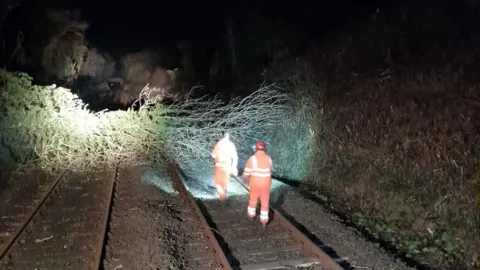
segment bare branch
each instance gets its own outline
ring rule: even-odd
[[[169,113],[166,117],[168,128],[166,132],[168,152],[182,167],[192,165],[200,159],[207,160],[212,146],[217,139],[226,131],[230,133],[240,151],[249,149],[255,139],[265,139],[261,136],[270,128],[276,125],[281,120],[283,115],[290,112],[287,106],[289,99],[288,95],[280,92],[276,85],[268,85],[261,88],[246,97],[234,99],[227,103],[217,97],[210,99],[205,97],[193,98],[188,95],[167,108]]]

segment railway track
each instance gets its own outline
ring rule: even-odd
[[[332,270],[342,269],[339,265],[293,225],[275,209],[271,209],[271,220],[266,229],[261,228],[258,220],[250,221],[246,216],[246,210],[249,199],[244,196],[230,197],[226,203],[214,200],[201,202],[196,200],[189,194],[188,189],[177,166],[172,165],[170,169],[174,171],[173,180],[179,192],[188,198],[190,204],[198,216],[210,243],[210,247],[215,250],[215,255],[218,263],[217,268],[226,269],[326,269]],[[238,179],[234,179],[248,191],[248,187]]]
[[[99,269],[102,254],[113,187],[117,174],[117,168],[110,167],[85,174],[77,174],[70,172],[61,172],[54,177],[44,181],[34,181],[40,183],[33,192],[33,197],[19,198],[13,201],[3,202],[9,209],[2,212],[0,231],[3,240],[0,244],[0,269]]]
[[[222,269],[217,263],[213,249],[204,230],[200,220],[193,209],[187,196],[178,196],[162,192],[153,186],[142,181],[141,176],[145,171],[143,167],[130,168],[126,167],[120,169],[120,175],[116,183],[114,201],[111,214],[108,243],[103,266],[103,270],[134,269],[203,269],[207,270]],[[161,176],[169,182],[171,178],[171,169]]]
[[[128,198],[130,188],[127,180],[119,181],[119,168],[107,167],[87,174],[77,174],[70,172],[61,172],[53,176],[37,173],[30,177],[36,178],[24,182],[31,184],[19,186],[9,197],[0,198],[5,206],[0,211],[0,269],[118,269],[112,263],[102,264],[102,253],[106,251],[105,238],[115,183],[121,182],[123,186],[115,188],[117,192],[117,208],[122,206],[121,201]],[[177,166],[171,165],[170,170],[174,186],[186,203],[183,230],[188,237],[184,238],[189,267],[195,269],[342,269],[327,255],[276,210],[271,208],[271,221],[266,229],[262,229],[258,221],[252,222],[246,218],[247,198],[240,196],[229,198],[228,203],[217,201],[197,201],[190,193]],[[131,254],[132,250],[112,246],[110,252],[117,258],[123,251]],[[244,188],[249,189],[242,182],[236,179]],[[126,177],[130,177],[125,171],[121,171]]]
[[[0,219],[0,261],[4,258],[20,234],[50,194],[58,184],[65,172],[61,172],[55,175],[46,175],[42,170],[34,169],[29,172],[26,180],[13,190],[10,197],[2,202],[2,207]],[[25,199],[25,195],[29,195],[30,192],[30,199]]]

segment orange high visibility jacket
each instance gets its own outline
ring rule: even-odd
[[[248,159],[246,166],[243,173],[243,176],[250,176],[250,185],[261,184],[265,183],[266,184],[271,184],[271,177],[273,170],[273,163],[271,157],[263,151],[258,151]]]
[[[215,166],[225,168],[237,168],[238,162],[238,157],[236,148],[234,144],[229,139],[221,138],[214,147],[211,153],[211,157],[215,160]]]

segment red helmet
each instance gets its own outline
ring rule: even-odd
[[[261,150],[265,151],[266,147],[265,143],[262,141],[257,141],[255,144],[255,150],[257,151]]]

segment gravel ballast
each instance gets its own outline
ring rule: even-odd
[[[285,186],[272,192],[272,205],[292,218],[332,250],[353,269],[396,269],[400,270],[407,269],[415,269],[408,266],[399,259],[395,258],[383,249],[377,244],[369,241],[362,237],[358,231],[353,228],[345,226],[339,219],[318,204],[304,197],[295,190],[295,188]]]
[[[106,256],[104,262],[104,269],[199,269],[204,260],[209,263],[215,260],[213,253],[202,261],[198,260],[194,261],[190,260],[194,251],[189,246],[190,242],[202,243],[202,240],[195,239],[194,236],[201,236],[201,226],[193,219],[194,213],[172,188],[170,180],[165,168],[154,169],[137,167],[139,168],[122,168],[119,172],[119,177],[115,193],[109,231]]]

